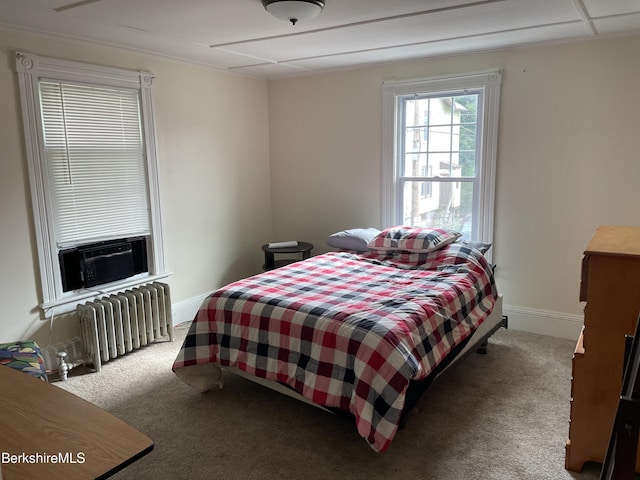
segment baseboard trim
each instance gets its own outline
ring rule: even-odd
[[[503,314],[509,317],[509,329],[574,340],[579,336],[583,323],[583,316],[510,305],[503,305]],[[201,294],[195,297],[173,304],[173,326],[192,321],[205,298],[211,294],[210,292]]]
[[[207,293],[204,293],[186,300],[172,304],[172,317],[173,325],[176,326],[183,323],[190,322],[193,320],[199,308],[206,297],[210,295],[211,292]]]
[[[575,315],[551,311],[541,310],[515,306],[511,305],[504,305],[502,313],[509,316],[509,328],[516,330],[562,338],[574,340],[578,338],[583,324],[583,317],[580,315]]]

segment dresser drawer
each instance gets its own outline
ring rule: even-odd
[[[581,364],[584,360],[584,355],[585,351],[583,341],[584,343],[584,326],[578,339],[574,350],[574,354],[572,360],[572,370],[571,385],[570,398],[573,403],[574,391],[574,386],[577,376],[577,382],[580,383],[581,377],[585,375],[584,370],[584,366]]]
[[[574,356],[583,355],[585,354],[584,343],[584,326],[583,326],[580,334],[576,343],[576,346],[574,350]]]
[[[581,271],[581,276],[579,296],[579,301],[583,302],[587,300],[588,276],[589,266],[589,256],[585,255],[582,260]]]

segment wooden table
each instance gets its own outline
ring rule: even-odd
[[[152,440],[123,421],[90,403],[62,389],[8,367],[0,366],[0,451],[3,480],[35,479],[64,480],[104,479],[150,452],[154,446]]]

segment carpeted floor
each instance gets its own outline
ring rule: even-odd
[[[580,474],[564,470],[564,450],[568,429],[571,359],[574,346],[572,341],[502,329],[491,339],[488,355],[471,354],[434,383],[408,418],[407,426],[397,434],[390,448],[382,454],[375,453],[357,433],[351,422],[232,375],[225,375],[225,389],[201,394],[186,385],[172,373],[171,366],[186,332],[186,326],[176,327],[176,341],[152,345],[105,364],[101,373],[87,373],[81,368],[74,370],[70,379],[57,385],[106,409],[154,439],[155,447],[150,454],[115,475],[114,479],[254,479],[267,480],[302,479],[325,480],[424,479],[443,480],[480,479],[511,480],[518,479],[545,480],[598,479],[600,465],[589,463]]]

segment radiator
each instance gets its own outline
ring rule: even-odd
[[[97,299],[77,306],[77,311],[80,321],[82,346],[88,363],[92,363],[98,373],[103,363],[162,339],[173,341],[173,336],[170,291],[168,284],[155,282]]]

